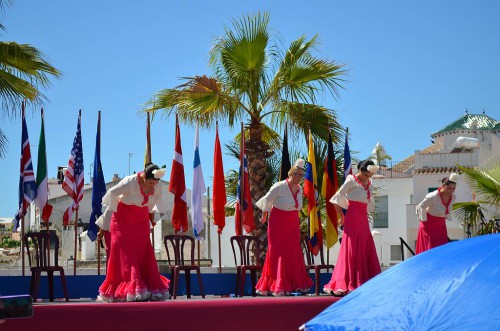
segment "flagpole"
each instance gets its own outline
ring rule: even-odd
[[[219,265],[219,274],[221,274],[221,235],[218,231],[218,249],[219,247],[218,251]]]
[[[25,267],[24,248],[24,236],[25,232],[24,225],[24,215],[21,219],[22,223],[21,224],[21,247],[20,245],[21,252],[20,252],[22,263],[22,276],[25,276]],[[24,120],[25,112],[25,101],[23,101],[22,104],[22,117]],[[22,153],[21,155],[21,159],[23,157]],[[20,143],[23,144],[23,142]],[[23,169],[20,170],[23,171]]]
[[[75,276],[76,276],[77,262],[77,254],[78,234],[78,217],[79,207],[78,205],[75,211],[74,232],[74,256],[73,271]],[[81,126],[81,108],[79,111],[79,122]]]
[[[150,114],[151,113],[147,112],[147,117],[146,138],[146,163],[152,162],[151,144],[150,127]],[[152,239],[153,252],[155,252],[155,230],[153,225],[151,231]],[[154,213],[149,213],[150,224],[152,225],[154,224]],[[156,259],[156,255],[155,253],[155,257]]]
[[[25,276],[25,267],[24,248],[24,235],[25,231],[24,226],[24,215],[21,220],[22,221],[21,226],[21,244],[20,248],[21,250],[22,268],[22,276]]]
[[[77,255],[78,234],[78,214],[79,208],[77,208],[75,212],[75,216],[74,227],[75,228],[74,235],[75,242],[74,245],[74,260],[73,267],[74,275],[76,276]]]
[[[101,253],[100,246],[102,242],[102,237],[100,240],[98,237],[97,242],[97,251],[98,259],[97,274],[100,275],[101,267]],[[101,119],[101,111],[98,111],[98,126],[97,131],[99,134],[99,147],[100,145],[100,139]],[[100,166],[100,164],[94,164],[95,168],[96,167]],[[93,188],[94,186],[95,182],[93,182]],[[100,155],[99,157],[99,163],[100,161]],[[100,149],[99,152],[100,154]],[[95,177],[94,180],[95,181]]]
[[[243,203],[245,188],[244,186],[245,182],[244,165],[244,161],[243,156],[245,151],[243,150],[245,145],[244,143],[245,135],[244,129],[243,122],[241,122],[241,131],[240,152],[240,206],[240,219],[239,230],[242,235],[243,235],[243,231],[244,213]]]
[[[48,265],[51,265],[50,243],[50,236],[49,238],[49,243],[47,246],[47,251]],[[40,221],[43,211],[44,210],[37,207],[36,207],[38,210],[38,224],[40,225],[41,222]],[[44,125],[43,127],[44,119],[44,111],[42,107],[41,110],[41,115],[42,127],[44,131]],[[46,228],[47,235],[48,234],[50,234],[49,225],[50,221],[50,217],[48,221],[47,219]],[[40,153],[40,141],[39,144],[39,152],[37,153]],[[39,166],[40,168],[40,164],[37,164],[37,170]],[[39,154],[38,156],[38,160],[40,158]],[[46,201],[46,204],[48,204],[48,201]]]
[[[211,244],[210,221],[210,188],[208,185],[207,190],[207,225],[206,229],[207,239],[207,258],[210,259],[211,259]]]
[[[100,270],[101,254],[100,247],[101,241],[99,238],[97,241],[97,249],[98,261],[97,270],[97,274],[100,275]]]

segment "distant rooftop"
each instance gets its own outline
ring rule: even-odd
[[[466,113],[465,115],[450,124],[444,128],[430,135],[433,136],[447,132],[459,130],[466,130],[471,131],[480,130],[478,131],[487,130],[491,130],[499,125],[499,122],[492,118],[486,115],[482,114],[470,114]]]

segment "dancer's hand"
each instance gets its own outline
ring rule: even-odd
[[[344,225],[344,214],[342,213],[340,213],[340,216],[339,225],[342,226]]]
[[[268,215],[268,213],[266,210],[265,213],[264,211],[260,220],[261,223],[264,224],[266,223]]]

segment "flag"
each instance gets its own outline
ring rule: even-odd
[[[188,230],[187,209],[187,199],[185,183],[185,179],[182,153],[180,131],[178,119],[176,115],[176,128],[175,147],[170,180],[168,190],[175,196],[172,214],[172,222],[175,232],[185,232]]]
[[[222,154],[218,131],[218,124],[216,127],[216,133],[214,153],[214,166],[213,189],[213,197],[212,201],[213,211],[214,224],[218,226],[218,233],[220,234],[225,226],[225,207],[227,200],[222,158]]]
[[[193,182],[191,200],[191,210],[193,229],[194,235],[197,240],[201,240],[200,234],[204,227],[204,222],[202,210],[202,194],[206,192],[206,188],[203,175],[200,158],[199,151],[199,126],[197,121],[196,126],[195,137],[193,170]]]
[[[31,202],[36,198],[37,192],[34,172],[32,163],[30,147],[27,127],[25,119],[25,106],[23,101],[22,106],[22,133],[21,146],[20,169],[19,192],[19,208],[14,218],[14,226],[13,231],[16,232],[19,226],[19,222],[24,217]]]
[[[41,212],[41,217],[43,221],[49,222],[53,207],[48,203],[48,197],[49,195],[48,184],[47,161],[46,156],[46,148],[44,124],[44,113],[42,107],[41,112],[41,127],[39,143],[38,148],[38,156],[36,177],[37,195],[35,200],[35,204]]]
[[[334,205],[329,202],[338,189],[338,179],[336,161],[333,148],[331,133],[329,133],[329,138],[327,152],[327,157],[325,161],[322,185],[322,195],[325,199],[326,211],[326,247],[329,248],[333,246],[338,240],[338,217]]]
[[[106,186],[102,168],[100,153],[101,139],[100,131],[101,125],[101,114],[99,110],[98,114],[98,118],[96,138],[96,143],[94,161],[93,175],[92,194],[92,198],[91,202],[92,206],[92,210],[89,222],[89,225],[87,233],[88,237],[93,241],[97,238],[98,228],[96,224],[96,220],[102,215],[102,199],[106,192]]]
[[[291,168],[290,155],[289,157],[288,146],[287,129],[287,125],[285,122],[285,128],[283,140],[282,152],[282,156],[280,174],[280,180],[286,180],[288,176],[288,173]]]
[[[318,199],[319,197],[317,189],[316,168],[315,163],[314,148],[311,131],[309,130],[308,158],[306,172],[304,182],[304,194],[308,202],[309,228],[308,235],[310,248],[314,255],[317,255],[322,244],[322,231],[320,215],[320,211],[318,207]]]
[[[238,181],[237,193],[235,209],[235,215],[236,235],[242,235],[242,229],[243,227],[246,233],[250,233],[255,228],[255,224],[253,214],[253,207],[250,192],[250,188],[248,174],[248,167],[245,146],[245,133],[242,126],[241,134],[240,157],[240,167]]]
[[[84,171],[83,156],[81,132],[81,111],[80,109],[77,126],[77,129],[68,163],[68,166],[64,174],[64,179],[62,185],[62,189],[70,196],[73,201],[71,206],[67,208],[63,216],[63,224],[67,227],[74,211],[78,209],[79,203],[82,199],[84,194]],[[75,223],[77,223],[76,219]]]
[[[352,174],[352,166],[349,148],[348,143],[348,131],[346,130],[345,144],[344,149],[344,182],[349,174]]]

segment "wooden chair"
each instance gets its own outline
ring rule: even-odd
[[[26,248],[31,273],[30,290],[30,294],[35,302],[36,301],[42,272],[46,272],[48,277],[49,297],[50,302],[54,301],[53,286],[53,278],[54,272],[58,271],[60,274],[61,281],[65,299],[67,302],[69,299],[63,267],[58,265],[59,240],[56,234],[51,232],[31,232],[24,235],[24,244]],[[53,249],[51,249],[51,245],[53,245]],[[33,246],[33,252],[31,249]]]
[[[319,249],[320,264],[315,264],[315,257],[310,248],[309,238],[306,236],[302,236],[301,241],[301,245],[305,256],[306,270],[311,271],[309,270],[314,270],[315,276],[315,294],[320,296],[320,278],[321,270],[325,269],[328,271],[331,267],[332,271],[335,265],[325,264],[324,259],[323,248],[322,244]]]
[[[238,236],[232,236],[230,239],[232,249],[235,263],[237,269],[236,280],[236,288],[235,292],[236,296],[244,297],[244,289],[246,274],[246,270],[250,271],[252,287],[252,296],[256,296],[256,291],[255,287],[257,282],[257,272],[261,271],[263,267],[260,263],[260,258],[261,242],[257,237],[240,235]],[[252,254],[256,262],[252,264]]]
[[[198,281],[201,295],[204,299],[205,297],[200,270],[200,266],[195,264],[195,242],[194,238],[188,235],[168,235],[164,237],[164,243],[167,253],[168,263],[171,269],[171,289],[173,298],[176,299],[179,280],[179,275],[181,271],[184,271],[186,284],[187,298],[191,298],[191,288],[190,275],[191,271],[196,271],[198,277]],[[190,264],[186,264],[185,253],[185,247],[187,242],[190,247],[190,258],[186,261]],[[169,250],[169,243],[173,250],[173,258],[171,258]]]

